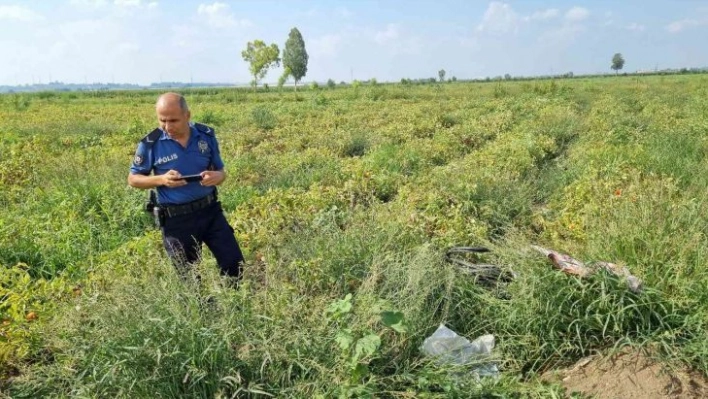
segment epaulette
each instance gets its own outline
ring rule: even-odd
[[[199,130],[200,132],[213,136],[215,136],[215,132],[214,129],[206,125],[199,123],[194,123],[195,128]]]
[[[156,141],[160,138],[162,134],[162,129],[161,131],[158,127],[144,137],[141,141],[146,145],[149,147],[152,147]]]

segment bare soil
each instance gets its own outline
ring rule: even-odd
[[[670,368],[667,364],[663,364],[639,350],[626,350],[621,353],[611,356],[592,356],[582,359],[570,368],[548,372],[542,376],[544,380],[559,382],[565,387],[568,396],[574,393],[580,393],[579,397],[603,399],[661,399],[666,398],[677,399],[704,398],[708,397],[708,380],[700,373],[684,369]]]

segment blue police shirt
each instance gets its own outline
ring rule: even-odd
[[[224,165],[220,155],[218,144],[212,129],[201,124],[199,129],[190,122],[191,134],[186,148],[171,138],[163,130],[160,137],[150,146],[142,141],[138,145],[134,159],[130,169],[131,174],[138,174],[149,175],[152,171],[156,175],[162,175],[173,169],[183,175],[198,174],[213,166],[213,170],[222,170]],[[189,182],[184,186],[173,188],[157,187],[157,199],[159,204],[182,204],[202,198],[214,192],[216,187],[204,187],[198,182]]]

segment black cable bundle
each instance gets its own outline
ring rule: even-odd
[[[482,247],[452,247],[446,251],[445,259],[456,266],[464,273],[474,276],[477,282],[483,285],[494,286],[500,282],[510,282],[514,277],[514,272],[496,265],[484,263],[478,263],[477,254],[492,252],[488,248]]]

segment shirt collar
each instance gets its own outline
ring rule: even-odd
[[[191,120],[189,123],[190,129],[190,142],[192,139],[192,137],[199,134],[199,130],[195,128],[194,124]],[[161,135],[159,139],[160,140],[172,140],[165,130],[161,129],[163,128],[159,128],[162,134]]]

